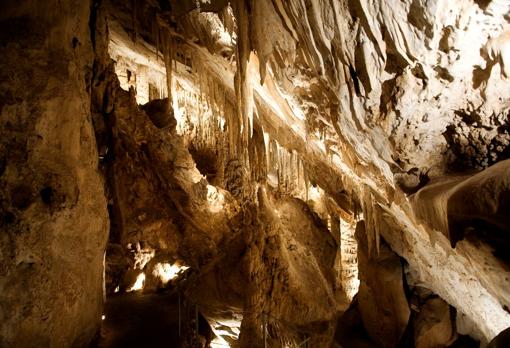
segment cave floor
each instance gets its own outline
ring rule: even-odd
[[[178,347],[179,342],[178,329],[178,300],[176,294],[167,293],[145,294],[137,292],[133,292],[111,296],[106,302],[104,319],[97,348],[126,348],[135,347],[139,348],[148,347],[156,348],[163,347]]]

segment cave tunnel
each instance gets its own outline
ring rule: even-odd
[[[0,323],[0,348],[160,348],[284,347],[293,348],[510,348],[510,2],[506,0],[332,0],[44,0],[5,0],[0,3]]]

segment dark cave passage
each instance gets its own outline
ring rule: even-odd
[[[176,294],[143,294],[135,292],[112,296],[106,302],[104,312],[105,318],[102,324],[99,342],[95,346],[99,348],[130,348],[151,347],[158,348],[179,347],[178,298]]]

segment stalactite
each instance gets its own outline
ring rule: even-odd
[[[304,191],[303,171],[303,167],[302,160],[299,156],[299,154],[298,153],[296,166],[297,170],[296,173],[298,187],[302,189]]]
[[[202,71],[203,75],[201,76],[203,77],[202,79],[204,83],[203,90],[204,95],[205,99],[205,104],[206,106],[210,106],[212,102],[211,103],[211,99],[210,82],[209,75],[204,72],[206,71]]]
[[[255,180],[258,182],[265,182],[267,179],[268,170],[267,163],[267,158],[266,145],[265,143],[266,141],[264,133],[264,129],[260,125],[260,121],[255,125],[254,134],[254,141],[253,141],[255,152],[256,162],[255,167],[251,167],[256,169],[256,176]],[[258,119],[257,109],[255,109],[255,115]]]
[[[152,37],[154,38],[155,44],[155,48],[156,62],[160,61],[159,60],[159,44],[160,30],[157,18],[157,16],[155,13],[152,23]]]
[[[307,200],[306,193],[308,187],[308,183],[305,179],[305,171],[304,164],[295,150],[289,151],[266,133],[260,130],[263,135],[263,144],[260,140],[260,151],[259,161],[256,165],[262,167],[261,172],[263,176],[271,180],[276,180],[275,184],[278,191],[303,199]],[[274,174],[274,179],[272,177]]]
[[[173,42],[171,34],[167,31],[163,31],[162,34],[163,50],[166,72],[167,87],[168,99],[169,103],[168,104],[170,109],[172,106],[172,102],[173,98],[172,91],[172,79],[173,71],[172,67],[173,53],[174,52],[173,47]]]
[[[310,184],[308,176],[306,171],[304,171],[304,175],[305,189],[305,201],[307,201],[309,200],[309,196],[308,191],[309,193]]]
[[[289,176],[288,169],[289,163],[288,158],[289,160],[288,152],[283,148],[281,149],[282,163],[282,172],[284,184],[284,188],[287,192],[289,188]]]
[[[178,57],[178,56],[177,54],[174,58],[174,71],[177,71]],[[179,52],[179,48],[180,49],[177,45],[176,47],[176,42],[174,42],[174,47],[173,47],[175,51],[175,52]]]
[[[219,17],[222,22],[223,26],[230,36],[231,37],[232,37],[235,29],[235,22],[233,17],[232,8],[228,5],[219,13]]]
[[[227,108],[228,112],[228,126],[230,145],[230,150],[231,158],[234,158],[238,156],[238,148],[240,131],[240,127],[239,125],[240,121],[238,118],[233,106],[229,102],[229,107]]]
[[[131,36],[132,41],[136,44],[137,36],[137,0],[131,0],[131,12],[132,32],[132,38]]]
[[[359,283],[358,275],[357,244],[354,233],[355,231],[355,225],[349,224],[340,217],[340,235],[341,239],[340,243],[341,267],[341,282],[349,299],[352,299],[358,291]]]
[[[358,221],[359,219],[359,210],[357,202],[354,197],[355,197],[355,194],[354,189],[351,189],[350,200],[350,204],[352,208],[353,206],[353,212],[355,220]]]
[[[374,250],[377,255],[379,254],[380,241],[380,237],[379,228],[380,224],[377,207],[375,205],[376,201],[369,187],[365,186],[363,190],[362,202],[363,214],[365,222],[368,245],[368,252],[370,256],[374,256]]]
[[[282,171],[283,164],[282,161],[282,156],[283,158],[281,151],[282,151],[278,143],[276,143],[277,147],[277,163],[278,183],[278,189],[281,190],[282,190],[282,186],[284,185],[284,179]]]
[[[239,0],[234,3],[234,10],[236,15],[238,32],[237,45],[237,69],[235,77],[235,84],[236,96],[238,101],[237,106],[237,115],[240,121],[240,129],[242,133],[241,142],[241,148],[247,149],[249,140],[252,134],[253,128],[253,92],[248,72],[248,67],[251,51],[251,47],[249,33],[250,22],[249,5],[247,1]]]

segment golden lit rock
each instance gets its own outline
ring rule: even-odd
[[[227,347],[443,347],[504,342],[504,330],[510,326],[510,208],[509,189],[510,133],[510,3],[506,0],[336,0],[176,0],[3,2],[0,6],[0,254],[0,347],[117,347],[132,346]]]

